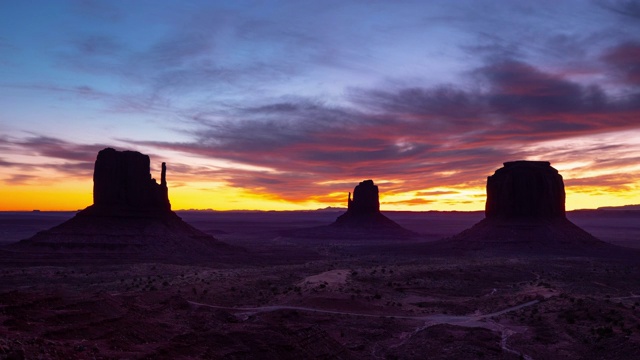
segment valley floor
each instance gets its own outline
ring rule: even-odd
[[[230,261],[192,264],[142,263],[92,265],[87,263],[43,264],[17,264],[6,261],[0,268],[0,359],[123,359],[166,358],[257,359],[636,359],[640,353],[640,261],[573,257],[527,258],[437,257],[421,252],[395,254],[387,251],[389,243],[362,244],[341,239],[307,240],[280,236],[277,229],[318,225],[310,218],[281,217],[277,219],[226,215],[181,214],[186,220],[226,242],[248,248],[248,253]],[[424,240],[410,240],[403,247],[421,249],[421,244],[468,226],[477,220],[468,214],[434,214],[422,222],[408,215],[402,225],[425,234]],[[631,235],[639,222],[637,216],[627,223]],[[601,217],[590,221],[603,227],[608,222]],[[612,227],[612,236],[622,240],[618,227]]]

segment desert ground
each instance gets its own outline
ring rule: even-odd
[[[289,230],[330,224],[343,212],[336,210],[301,212],[229,212],[195,211],[177,212],[185,221],[225,242],[246,250],[233,256],[208,262],[190,263],[111,261],[26,262],[7,252],[0,259],[0,359],[414,359],[637,359],[640,355],[640,259],[635,256],[640,246],[640,211],[596,210],[569,212],[567,218],[603,241],[628,248],[630,256],[625,258],[595,257],[440,257],[427,253],[425,243],[455,235],[483,218],[483,212],[388,212],[384,214],[406,228],[421,234],[413,239],[365,240],[296,238]],[[74,212],[0,212],[0,241],[7,245],[72,218]]]

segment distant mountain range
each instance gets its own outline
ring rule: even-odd
[[[328,213],[343,212],[347,210],[345,207],[328,207],[309,210],[223,210],[201,209],[196,209],[176,210],[179,212],[210,212],[233,213],[265,213],[269,212],[286,213],[314,213],[312,212]],[[640,211],[640,204],[633,205],[601,207],[594,209],[582,209],[570,210],[567,212],[582,211],[595,211],[599,210],[606,211]],[[451,210],[447,211],[439,210],[414,211],[406,210],[381,210],[385,213],[419,213],[423,212],[434,213],[477,213],[484,212],[484,210],[466,211],[461,211]]]
[[[596,209],[599,210],[640,210],[640,204],[636,204],[634,205],[628,205],[620,206],[614,207],[616,206],[606,207],[600,207]]]

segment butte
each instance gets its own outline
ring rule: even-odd
[[[340,215],[331,226],[348,229],[381,230],[391,230],[408,231],[384,215],[380,212],[379,193],[378,186],[374,184],[373,180],[364,180],[355,187],[353,193],[353,200],[350,192],[348,196],[347,210],[344,214]]]
[[[563,179],[556,169],[552,167],[548,161],[514,161],[504,163],[503,167],[487,178],[485,218],[470,228],[450,238],[434,242],[434,251],[438,253],[442,251],[456,253],[479,253],[499,255],[522,255],[529,256],[544,255],[591,256],[606,255],[620,252],[621,248],[601,241],[568,220],[565,211],[565,193]]]
[[[117,151],[111,148],[107,148],[100,151],[95,162],[93,181],[93,204],[78,213],[71,219],[46,231],[41,231],[32,237],[9,246],[10,250],[27,255],[29,259],[57,259],[61,261],[79,259],[101,261],[181,261],[206,260],[233,251],[232,247],[193,227],[185,222],[171,210],[166,179],[166,164],[162,163],[161,181],[159,185],[150,175],[150,157],[135,151]]]
[[[288,235],[313,238],[327,238],[357,240],[382,239],[407,238],[416,236],[417,234],[401,226],[381,213],[380,208],[378,187],[374,184],[373,180],[364,180],[354,187],[353,198],[349,192],[347,203],[347,211],[338,217],[335,222],[329,225],[292,231]]]

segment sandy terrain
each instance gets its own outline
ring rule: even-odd
[[[302,282],[302,284],[309,285],[323,284],[328,286],[343,285],[346,283],[347,277],[350,271],[347,269],[339,269],[337,270],[332,270],[323,272],[319,274],[306,277]]]
[[[5,255],[0,268],[0,359],[17,358],[70,359],[172,358],[193,359],[511,359],[635,359],[640,352],[640,261],[567,257],[535,258],[438,258],[420,251],[391,253],[386,245],[363,246],[338,239],[318,240],[288,238],[279,235],[279,230],[319,225],[336,217],[331,213],[179,213],[185,220],[226,242],[249,249],[241,258],[192,264],[101,262],[17,264]],[[405,227],[423,234],[425,242],[456,233],[480,219],[482,214],[392,213],[387,215]],[[574,222],[584,221],[605,240],[639,247],[640,213],[588,213],[570,214]],[[8,241],[51,218],[60,219],[69,214],[28,213],[24,214],[0,214],[2,233]]]

